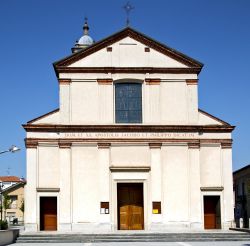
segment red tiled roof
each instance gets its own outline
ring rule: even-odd
[[[3,182],[22,182],[22,179],[16,176],[0,176],[0,181]]]

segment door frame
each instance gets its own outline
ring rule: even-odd
[[[116,172],[118,173],[112,173],[111,186],[111,202],[110,206],[111,218],[111,222],[113,231],[119,230],[118,229],[118,209],[117,184],[120,183],[142,183],[143,185],[143,207],[144,215],[143,213],[144,219],[144,230],[148,230],[149,206],[148,207],[149,202],[148,189],[148,172],[144,172],[138,173],[140,172],[131,173],[133,172],[125,173],[120,173]],[[131,179],[126,178],[130,175]]]
[[[204,196],[218,196],[220,200],[220,207],[221,223],[221,229],[216,229],[219,230],[223,230],[224,228],[224,211],[223,196],[223,192],[207,191],[206,192],[202,192],[201,196],[202,216],[202,220],[203,228],[204,230],[208,230],[210,229],[205,229],[204,212]]]
[[[140,184],[140,188],[141,188],[143,189],[139,192],[141,193],[142,191],[142,201],[143,217],[143,221],[142,225],[143,229],[140,230],[144,230],[144,187],[143,182],[132,182],[134,183],[130,182],[128,183],[118,182],[117,185],[117,226],[118,228],[116,229],[120,230],[122,229],[119,229],[120,225],[119,227],[120,222],[119,209],[118,194],[119,188],[118,190],[118,185],[121,184],[126,184],[125,186],[129,184],[136,185],[136,184]]]
[[[60,218],[59,209],[59,205],[60,201],[59,196],[59,192],[37,192],[37,215],[36,213],[37,221],[37,225],[38,231],[41,231],[40,224],[40,197],[56,197],[57,199],[57,231],[59,231],[59,216]]]

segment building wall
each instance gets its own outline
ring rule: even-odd
[[[37,149],[37,158],[33,158],[33,164],[38,170],[37,175],[30,178],[30,188],[26,189],[26,195],[29,189],[45,189],[46,193],[40,192],[33,195],[38,201],[40,196],[57,196],[59,216],[58,221],[60,230],[99,230],[117,228],[116,201],[116,182],[143,182],[146,194],[144,204],[147,208],[145,216],[145,227],[158,230],[173,227],[186,227],[203,228],[203,195],[221,195],[222,228],[228,228],[233,220],[233,198],[231,188],[232,180],[230,174],[231,169],[228,160],[222,159],[226,152],[230,155],[232,149],[224,149],[220,145],[208,144],[193,148],[184,142],[177,144],[163,144],[153,149],[147,144],[138,144],[112,143],[110,147],[101,148],[97,143],[73,143],[66,148],[48,144]],[[42,153],[53,153],[54,162],[61,167],[54,179],[51,180],[51,168],[52,164],[46,164]],[[36,214],[33,218],[29,217],[31,228],[39,228],[39,202],[35,207]],[[102,202],[110,202],[110,214],[100,215],[100,203]],[[152,214],[152,201],[161,201],[162,214]],[[116,168],[127,168],[134,172],[111,171]],[[58,187],[57,192],[51,190]],[[208,188],[205,192],[200,188]],[[60,165],[57,159],[61,160]],[[222,189],[216,191],[218,187]],[[215,168],[218,172],[214,173]]]

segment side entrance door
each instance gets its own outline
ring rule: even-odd
[[[57,197],[40,197],[40,230],[49,231],[53,231],[57,230]]]
[[[143,199],[143,184],[141,183],[118,183],[117,186],[118,208],[118,229],[121,230],[143,230],[144,228],[144,222]]]
[[[220,197],[218,196],[204,196],[204,228],[207,229],[221,229],[221,221],[220,204]]]

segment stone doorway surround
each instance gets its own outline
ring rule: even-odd
[[[151,209],[149,204],[150,204],[149,180],[150,178],[149,171],[150,173],[150,167],[143,167],[139,166],[141,167],[110,167],[111,175],[111,205],[110,209],[111,213],[111,217],[112,231],[118,231],[118,205],[117,188],[117,184],[120,183],[142,183],[143,185],[143,196],[144,218],[144,230],[148,230],[149,226],[149,218]]]

